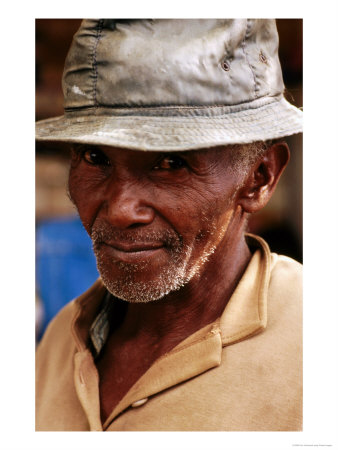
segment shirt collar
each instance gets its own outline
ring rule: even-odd
[[[230,299],[219,321],[223,345],[228,345],[244,339],[258,333],[266,328],[267,320],[267,302],[268,284],[270,279],[271,265],[271,254],[267,243],[259,237],[247,233],[246,238],[249,246],[252,251],[256,249],[247,267],[245,272]]]

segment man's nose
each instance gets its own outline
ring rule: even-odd
[[[155,211],[148,203],[146,199],[146,194],[140,186],[134,183],[114,181],[111,184],[109,189],[108,198],[107,218],[111,225],[120,229],[125,229],[132,226],[151,224],[155,216]]]

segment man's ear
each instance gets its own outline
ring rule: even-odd
[[[268,203],[276,187],[280,177],[288,163],[290,156],[290,152],[286,142],[273,144],[255,164],[251,169],[238,193],[238,203],[246,213],[252,213],[260,210]]]

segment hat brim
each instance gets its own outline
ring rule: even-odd
[[[148,151],[181,151],[225,145],[247,143],[281,138],[302,132],[302,111],[287,102],[284,97],[258,99],[246,104],[231,106],[180,107],[108,108],[98,108],[94,110],[78,112],[69,112],[62,116],[36,122],[36,140],[42,142],[81,143],[103,145]]]

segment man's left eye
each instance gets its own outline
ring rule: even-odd
[[[178,170],[182,168],[187,167],[187,164],[185,160],[181,157],[177,155],[168,155],[159,160],[153,168],[153,170]]]

